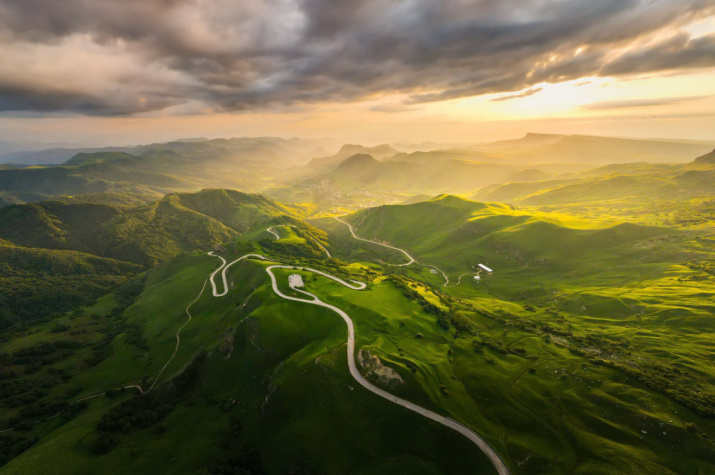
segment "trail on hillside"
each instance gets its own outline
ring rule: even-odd
[[[460,285],[461,279],[463,277],[469,275],[480,275],[481,273],[481,271],[477,271],[479,272],[465,273],[459,276],[457,283],[453,285],[446,285],[445,283],[444,287],[456,287]]]
[[[350,373],[356,382],[371,392],[398,405],[430,419],[463,435],[475,444],[489,458],[499,475],[510,475],[509,469],[495,450],[480,436],[474,431],[465,425],[454,420],[440,415],[411,402],[396,396],[372,384],[364,378],[358,369],[355,360],[355,331],[353,322],[349,315],[341,309],[319,299],[316,295],[301,289],[295,288],[292,289],[310,298],[306,299],[291,296],[281,293],[273,269],[286,269],[308,271],[328,278],[352,290],[362,290],[366,288],[366,284],[358,281],[351,283],[325,272],[305,267],[276,264],[266,268],[274,293],[283,299],[320,306],[330,309],[342,317],[348,327],[347,350],[348,364]],[[236,262],[252,255],[247,255],[234,261]],[[217,272],[213,272],[210,277],[212,281]]]
[[[340,278],[316,269],[276,264],[267,267],[266,271],[269,275],[274,293],[283,299],[320,306],[330,309],[342,317],[348,328],[347,352],[349,371],[356,382],[371,392],[391,402],[430,419],[463,435],[471,441],[489,458],[499,475],[510,475],[508,467],[494,449],[472,429],[457,421],[440,415],[411,402],[396,396],[372,384],[364,378],[358,369],[355,360],[355,331],[353,322],[347,313],[337,307],[322,301],[315,294],[296,288],[292,289],[311,298],[311,300],[303,299],[283,294],[279,289],[273,269],[291,269],[307,271],[326,277],[352,290],[363,290],[368,286],[364,283],[353,280],[351,284]],[[240,257],[228,264],[224,258],[209,251],[210,256],[219,258],[223,263],[206,278],[199,294],[185,309],[188,319],[176,332],[176,344],[173,353],[164,365],[148,390],[144,391],[141,386],[134,384],[124,386],[120,388],[136,388],[141,394],[152,391],[159,380],[178,352],[180,345],[180,333],[192,320],[190,309],[202,296],[210,281],[213,297],[223,297],[229,292],[226,274],[229,267],[236,263],[248,258],[267,260],[265,256],[257,254],[248,254]],[[221,271],[223,290],[220,294],[216,287],[215,276]],[[106,391],[79,398],[76,402],[103,396]],[[417,262],[406,251],[387,245],[375,243],[401,251],[410,259],[409,265]],[[51,417],[36,421],[38,423],[50,420],[63,413],[64,409]],[[356,239],[365,240],[355,236],[352,227],[348,224]],[[15,431],[13,427],[0,432]]]
[[[176,345],[174,351],[169,359],[161,369],[159,373],[150,387],[147,392],[151,391],[154,387],[162,375],[164,371],[173,360],[179,348],[180,344],[180,333],[183,328],[192,320],[192,316],[189,310],[192,305],[197,302],[202,295],[206,287],[207,281],[206,279],[199,294],[186,308],[186,313],[188,317],[187,321],[177,330],[176,335]],[[212,280],[215,272],[211,276]],[[225,272],[224,274],[224,284],[225,282]],[[228,292],[226,288],[226,292],[223,295]],[[139,388],[141,393],[141,388]],[[215,297],[216,295],[214,290]]]
[[[445,280],[443,287],[457,287],[461,281],[461,277],[465,275],[469,275],[472,273],[463,274],[455,285],[449,285],[450,281],[448,275],[441,269],[433,265],[423,264],[419,262],[405,250],[397,247],[372,240],[362,238],[357,236],[351,224],[335,216],[336,220],[348,226],[351,234],[355,239],[362,241],[367,242],[398,251],[405,255],[408,259],[408,262],[403,264],[386,264],[397,267],[405,267],[413,264],[433,269],[442,274],[442,275]]]

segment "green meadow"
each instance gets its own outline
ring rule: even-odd
[[[446,271],[451,284],[422,265],[399,267],[406,260],[401,253],[351,238],[346,226],[330,217],[304,222],[288,216],[249,226],[218,250],[228,262],[252,251],[269,257],[268,261],[249,259],[233,265],[227,273],[229,294],[215,299],[206,280],[220,260],[203,252],[184,253],[132,278],[114,292],[76,310],[16,331],[0,343],[3,372],[14,375],[13,390],[4,392],[0,416],[2,449],[2,473],[95,473],[99,463],[110,473],[321,473],[491,473],[493,469],[486,456],[459,434],[380,398],[359,386],[347,372],[346,325],[335,312],[309,304],[283,300],[274,294],[265,268],[274,263],[310,267],[369,285],[359,292],[308,271],[275,270],[282,293],[302,296],[288,287],[288,274],[302,273],[308,291],[349,313],[356,327],[356,351],[367,350],[400,378],[374,381],[398,396],[470,426],[491,444],[514,473],[709,473],[715,465],[715,375],[713,369],[713,241],[707,230],[624,223],[612,215],[590,219],[443,196],[426,201],[367,209],[347,216],[359,236],[407,249],[419,262]],[[496,271],[472,279],[480,262]],[[279,240],[265,231],[272,225]],[[330,250],[330,259],[316,242]]]

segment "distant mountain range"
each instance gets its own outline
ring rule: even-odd
[[[522,139],[502,141],[475,147],[476,151],[497,153],[510,160],[531,163],[585,163],[595,165],[602,165],[614,163],[645,162],[672,163],[686,162],[713,149],[715,142],[680,141],[663,139],[631,139],[575,135],[571,136],[561,135],[528,134]]]
[[[133,204],[154,201],[167,193],[196,191],[205,188],[231,188],[251,192],[261,191],[287,202],[305,202],[307,191],[318,188],[341,191],[381,191],[422,194],[461,193],[481,199],[516,200],[525,203],[555,202],[557,193],[545,192],[583,180],[581,185],[595,187],[593,194],[574,188],[584,199],[611,196],[595,188],[611,189],[615,195],[639,191],[694,196],[708,189],[709,170],[681,170],[690,173],[679,178],[666,176],[677,172],[676,165],[688,162],[713,150],[713,144],[689,141],[629,139],[577,136],[528,134],[520,139],[455,149],[404,152],[387,144],[372,147],[350,144],[343,145],[334,155],[321,155],[334,146],[332,141],[270,138],[192,139],[126,148],[44,150],[25,155],[26,164],[53,158],[65,160],[61,166],[0,166],[0,205],[37,201],[58,196],[78,200]],[[526,198],[534,193],[541,197]]]
[[[121,152],[137,155],[141,155],[151,149],[175,149],[183,144],[205,145],[211,147],[225,147],[230,150],[250,153],[256,149],[274,147],[274,151],[291,152],[285,156],[290,161],[296,161],[297,158],[314,150],[326,150],[322,147],[336,148],[336,142],[328,139],[286,139],[270,137],[217,139],[197,138],[182,139],[170,142],[136,146],[116,147],[79,147],[61,143],[53,144],[0,144],[0,163],[19,165],[58,165],[63,164],[78,154]],[[180,149],[186,151],[187,147]]]
[[[54,196],[81,195],[97,193],[129,194],[150,201],[173,191],[193,191],[208,187],[225,187],[253,191],[261,188],[270,180],[285,173],[287,168],[301,163],[299,158],[321,142],[311,140],[262,138],[250,139],[239,138],[201,141],[183,141],[143,146],[124,150],[108,149],[101,151],[78,151],[61,166],[0,169],[0,205],[40,200]]]
[[[471,195],[471,199],[529,205],[552,205],[570,203],[584,203],[626,199],[639,201],[680,200],[713,196],[715,189],[715,151],[684,164],[670,165],[658,165],[643,163],[638,163],[611,165],[575,174],[559,179],[528,182],[514,182],[488,186]]]

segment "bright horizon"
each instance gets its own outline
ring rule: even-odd
[[[73,0],[59,8],[49,3],[41,8],[0,0],[0,141],[68,142],[101,145],[126,145],[194,137],[272,136],[333,139],[364,144],[411,142],[474,143],[521,137],[526,133],[577,134],[621,137],[712,140],[715,127],[715,5],[713,1],[597,2],[582,3],[570,1],[522,2],[447,2],[439,10],[425,1],[390,3],[367,1],[349,5],[302,1],[246,2],[237,7],[230,2],[106,2],[89,7]]]

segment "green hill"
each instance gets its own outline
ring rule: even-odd
[[[292,214],[290,209],[257,195],[250,195],[229,190],[206,190],[193,194],[173,194],[148,205],[130,208],[102,204],[53,201],[11,206],[0,209],[0,238],[21,246],[73,250],[145,265],[151,265],[184,252],[210,248],[240,234],[258,223],[267,222],[279,216]]]
[[[384,144],[373,147],[365,147],[360,145],[348,144],[344,144],[336,154],[325,157],[318,157],[314,158],[304,167],[303,174],[324,173],[329,171],[337,167],[345,160],[355,155],[369,155],[378,159],[386,158],[400,153],[388,145]]]
[[[622,253],[636,243],[678,234],[671,229],[627,224],[604,228],[597,226],[590,229],[569,227],[556,219],[531,215],[527,212],[513,209],[506,205],[481,203],[447,195],[442,195],[427,201],[410,205],[393,206],[389,205],[357,212],[348,218],[361,237],[390,242],[414,252],[415,257],[421,256],[426,263],[440,262],[442,268],[450,272],[467,272],[480,262],[514,270],[541,262],[550,269],[562,272],[576,269],[592,259],[601,261],[601,267],[610,259],[617,261],[623,257]],[[644,249],[642,257],[648,256]],[[624,266],[631,263],[621,262]]]
[[[345,311],[353,321],[359,372],[378,387],[475,430],[498,453],[513,474],[712,473],[715,466],[715,324],[715,165],[712,153],[681,165],[680,156],[705,144],[531,135],[478,148],[402,154],[389,147],[344,146],[337,155],[313,161],[313,176],[294,179],[312,167],[298,167],[308,146],[281,139],[199,139],[77,155],[60,168],[0,169],[0,473],[95,473],[240,474],[332,473],[383,474],[492,473],[492,464],[475,445],[452,430],[366,390],[350,374],[346,357],[348,332],[343,318],[302,291]],[[301,198],[300,205],[285,205],[263,195],[224,189],[232,184],[251,190],[269,186]],[[224,273],[226,295],[216,298],[208,278],[222,262],[210,250],[232,264]],[[554,159],[607,164],[597,168],[563,167]],[[355,291],[313,270],[366,286]],[[554,153],[550,161],[522,163],[523,159]],[[308,299],[302,303],[279,298],[273,284],[286,295]],[[442,191],[474,192],[479,202]],[[293,274],[302,276],[302,290],[288,285]],[[336,216],[352,224],[358,240]],[[631,163],[611,164],[627,153]],[[239,259],[252,252],[268,257]],[[641,162],[654,157],[666,163]]]
[[[715,165],[715,150],[713,150],[713,151],[707,154],[701,156],[695,159],[694,163],[698,165]]]
[[[98,163],[115,160],[122,160],[120,159],[130,160],[136,157],[126,152],[96,152],[92,153],[82,152],[75,155],[64,163],[63,166],[77,166],[86,165],[92,163]]]
[[[8,268],[7,279],[0,292],[0,301],[11,302],[4,306],[4,320],[14,322],[40,318],[72,308],[87,299],[98,296],[140,270],[191,251],[211,249],[236,237],[256,226],[263,228],[264,223],[290,220],[294,214],[291,209],[260,196],[228,190],[204,190],[194,194],[173,194],[147,205],[126,206],[98,203],[63,201],[51,201],[9,206],[0,209],[0,240]]]
[[[11,460],[2,468],[9,473],[42,473],[57,464],[74,473],[91,473],[100,464],[109,473],[247,473],[490,473],[490,463],[463,437],[363,390],[349,375],[345,355],[346,326],[335,313],[315,305],[282,300],[275,295],[265,269],[274,262],[321,269],[335,275],[369,283],[364,291],[349,290],[330,280],[295,268],[276,270],[277,285],[288,294],[288,275],[300,273],[309,292],[349,313],[355,324],[356,351],[366,350],[401,378],[388,391],[474,428],[496,449],[514,473],[613,473],[664,472],[707,473],[715,461],[709,434],[713,428],[715,375],[709,356],[713,282],[698,266],[713,253],[706,242],[688,232],[630,224],[585,226],[500,205],[441,195],[424,202],[362,210],[347,217],[359,235],[406,248],[422,263],[438,266],[455,279],[481,261],[496,271],[451,287],[419,265],[404,267],[380,264],[394,259],[382,248],[353,239],[342,224],[331,218],[312,220],[330,235],[295,220],[274,215],[270,203],[254,196],[209,189],[204,194],[168,196],[161,206],[201,209],[218,218],[237,204],[258,206],[280,237],[276,240],[259,224],[226,242],[221,255],[229,261],[252,251],[269,256],[271,261],[245,260],[229,268],[227,296],[215,299],[204,282],[219,260],[204,253],[179,256],[159,264],[130,286],[87,307],[0,342],[0,362],[16,375],[12,393],[0,393],[0,427],[20,427],[2,445]],[[39,354],[33,374],[20,374],[25,356]],[[337,259],[317,255],[313,239],[327,243]],[[132,386],[151,387],[156,379],[155,390],[140,397]],[[30,422],[51,416],[63,407],[62,416],[38,423]]]
[[[22,201],[21,193],[35,193],[40,196],[27,201],[36,201],[56,196],[102,193],[125,193],[154,196],[174,191],[194,191],[208,187],[237,188],[256,191],[284,172],[285,165],[297,162],[296,155],[314,144],[310,141],[259,138],[255,139],[228,139],[202,140],[194,142],[173,142],[136,147],[122,151],[79,152],[61,166],[6,169],[0,169],[0,193],[11,193],[15,202]]]
[[[710,165],[707,154],[693,162],[682,165],[625,164],[608,166],[577,174],[567,179],[522,183],[507,183],[483,188],[471,196],[473,199],[501,201],[517,204],[542,206],[551,205],[608,202],[650,202],[679,200],[683,201],[712,196],[715,192],[715,169]]]
[[[46,319],[104,295],[108,289],[121,283],[142,269],[139,265],[103,258],[80,252],[20,247],[6,243],[0,244],[0,313],[0,332],[12,325],[40,319]]]

